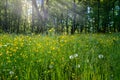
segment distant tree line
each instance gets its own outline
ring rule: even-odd
[[[51,28],[54,28],[56,34],[60,34],[64,33],[66,34],[83,33],[90,33],[88,32],[95,33],[101,33],[116,32],[120,32],[120,0],[0,0],[0,32],[11,33],[45,33],[47,34]]]

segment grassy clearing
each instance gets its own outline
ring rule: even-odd
[[[120,78],[120,66],[119,61],[120,63],[120,35],[119,33],[117,34],[85,34],[70,36],[51,36],[31,35],[29,36],[19,35],[1,34],[0,37],[0,80],[119,80]]]

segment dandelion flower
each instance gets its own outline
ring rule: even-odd
[[[0,56],[2,56],[2,53],[0,53]]]
[[[2,48],[1,44],[0,47],[1,48]]]

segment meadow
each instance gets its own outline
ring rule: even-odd
[[[25,35],[5,34],[0,34],[0,80],[120,80],[120,33],[116,33],[112,34],[89,34],[69,35],[61,35],[57,36],[57,35],[52,36],[34,35],[35,34],[29,35]]]

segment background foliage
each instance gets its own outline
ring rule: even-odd
[[[61,0],[5,0],[1,0],[0,7],[0,32],[17,33],[43,33],[48,34],[48,31],[52,28],[56,29],[55,30],[55,33],[60,34],[71,34],[85,32],[85,33],[90,32],[94,33],[99,32],[120,32],[120,1],[118,0],[65,0],[67,1]]]

